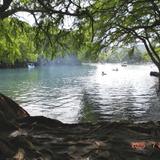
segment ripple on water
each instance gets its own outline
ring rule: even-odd
[[[153,120],[160,120],[160,105],[159,98],[157,98],[155,90],[156,79],[149,76],[149,71],[155,69],[149,65],[129,65],[124,68],[119,65],[121,64],[108,64],[100,65],[95,64],[91,65],[87,65],[67,67],[68,66],[60,67],[41,68],[30,71],[24,69],[16,70],[8,70],[4,71],[0,70],[0,90],[17,101],[21,105],[32,115],[43,115],[52,118],[58,119],[64,122],[71,123],[75,123],[79,121],[87,121],[116,120],[127,119],[136,121]],[[118,72],[111,71],[116,67],[120,68]],[[102,71],[107,72],[106,76],[101,75]]]

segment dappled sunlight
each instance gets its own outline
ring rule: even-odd
[[[145,86],[147,90],[148,89],[154,85],[151,83],[153,80],[153,78],[149,76],[152,67],[155,71],[156,67],[145,65],[141,66],[137,65],[129,65],[126,67],[122,67],[121,64],[102,64],[104,65],[99,64],[97,67],[96,76],[96,82],[102,85],[106,84],[107,86],[118,87],[124,86],[127,85],[131,85],[135,88],[137,88],[141,89],[142,86],[143,90]],[[101,72],[105,72],[106,74],[104,77]],[[116,69],[118,69],[118,71],[113,71]],[[141,85],[144,84],[146,85]],[[145,84],[146,83],[148,84]]]
[[[160,150],[160,142],[154,141],[134,141],[136,142],[131,142],[130,144],[132,148],[133,149],[138,150],[142,150],[150,148],[155,149],[156,149]]]
[[[94,101],[98,102],[98,105],[104,113],[104,117],[105,117],[105,113],[109,115],[111,117],[117,120],[121,117],[123,119],[135,119],[134,115],[135,116],[137,121],[140,116],[141,118],[145,112],[149,109],[151,105],[150,101],[156,93],[154,87],[156,82],[156,78],[150,77],[150,71],[152,70],[156,70],[156,67],[153,65],[127,65],[126,67],[122,67],[121,64],[98,64],[97,67],[96,74],[92,77],[92,81],[90,81],[90,86],[95,86],[95,90],[93,89],[95,93],[96,91],[97,97]],[[102,71],[103,72],[107,75],[102,75]]]

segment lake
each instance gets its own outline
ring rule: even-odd
[[[84,64],[81,66],[59,66],[41,67],[28,70],[29,69],[6,69],[0,70],[0,92],[10,97],[17,102],[32,115],[41,115],[60,120],[65,123],[89,122],[106,121],[110,121],[129,120],[139,122],[151,120],[155,121],[160,120],[160,100],[156,92],[156,87],[157,79],[149,75],[150,71],[157,70],[153,64],[137,65],[127,65],[127,67],[123,67],[119,64]],[[102,75],[103,71],[107,75]]]

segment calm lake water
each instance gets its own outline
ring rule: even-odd
[[[157,95],[155,87],[157,79],[149,76],[150,71],[156,70],[153,64],[141,65],[128,65],[127,67],[123,67],[119,64],[86,64],[81,66],[57,66],[37,68],[29,70],[27,69],[10,69],[0,70],[0,92],[3,93],[12,98],[17,102],[32,115],[41,115],[60,120],[66,123],[88,122],[89,121],[93,122],[105,120],[115,121],[122,120],[144,121],[149,120],[160,120],[160,100]],[[108,74],[103,76],[101,75],[102,71]],[[117,72],[112,70],[118,68]]]

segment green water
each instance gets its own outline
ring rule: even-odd
[[[155,67],[152,65],[129,65],[125,68],[120,66],[120,64],[107,64],[103,65],[99,64],[93,65],[71,66],[57,66],[36,68],[31,70],[25,69],[10,69],[0,70],[0,91],[12,98],[28,111],[32,115],[42,115],[60,120],[67,123],[87,122],[90,121],[94,122],[104,120],[108,120],[112,121],[125,119],[126,120],[142,121],[149,120],[160,120],[160,107],[159,99],[156,94],[155,89],[156,79],[149,76],[149,72]],[[108,74],[103,77],[101,74],[102,70]],[[118,67],[118,72],[113,71],[114,67]]]

